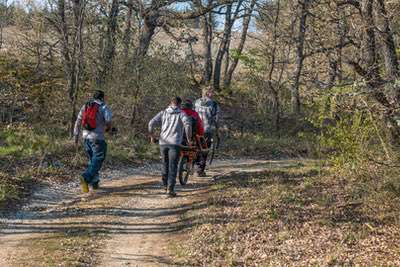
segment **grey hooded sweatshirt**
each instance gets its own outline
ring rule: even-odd
[[[194,107],[195,105],[195,110],[199,115],[203,123],[203,126],[206,133],[212,133],[218,128],[219,120],[220,109],[219,106],[216,101],[213,100],[207,97],[202,97],[204,98],[197,99],[195,102]]]
[[[191,121],[189,117],[182,112],[179,107],[173,106],[169,106],[168,108],[160,112],[154,117],[150,121],[148,125],[148,129],[150,133],[153,133],[155,125],[161,123],[161,130],[159,144],[162,145],[181,145],[183,140],[184,131],[191,134]]]

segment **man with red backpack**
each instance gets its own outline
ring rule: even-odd
[[[93,98],[83,105],[76,120],[74,130],[75,144],[78,144],[79,137],[82,127],[83,129],[82,134],[84,141],[84,147],[89,159],[88,165],[86,171],[80,176],[80,182],[83,192],[85,193],[89,192],[89,184],[95,190],[99,188],[99,171],[105,159],[107,150],[107,144],[105,141],[105,133],[112,129],[111,128],[112,113],[104,101],[104,92],[99,90],[94,93]]]

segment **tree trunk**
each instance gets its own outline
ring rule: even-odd
[[[119,10],[119,0],[113,0],[111,6],[110,12],[108,16],[107,29],[105,40],[105,44],[103,52],[102,50],[102,55],[101,64],[96,83],[100,88],[104,86],[109,76],[112,72],[113,66],[113,61],[115,56],[116,44],[116,33],[118,25],[117,26],[117,21]]]
[[[376,44],[375,31],[374,33],[375,24],[373,16],[373,0],[364,0],[362,3],[362,7],[364,34],[363,44],[365,51],[365,56],[367,68],[366,73],[367,83],[368,81],[373,89],[376,82],[380,79],[379,70],[379,66],[377,60]]]
[[[125,59],[128,59],[129,57],[129,52],[131,44],[132,38],[132,26],[133,6],[133,0],[128,0],[127,5],[128,8],[126,17],[125,26],[125,30],[123,40],[123,54]]]
[[[155,32],[155,30],[157,26],[157,22],[159,15],[155,13],[156,14],[152,14],[151,11],[149,15],[148,13],[144,18],[144,23],[141,34],[139,40],[139,44],[135,51],[134,57],[133,64],[137,64],[141,62],[146,55],[148,51],[150,44]]]
[[[335,63],[336,61],[336,76],[338,84],[342,83],[343,77],[342,69],[343,59],[342,61],[343,55],[343,49],[345,41],[346,35],[346,27],[347,19],[343,12],[338,4],[336,6],[336,11],[339,17],[336,23],[336,33],[338,40],[338,47],[335,54],[336,58]]]
[[[70,78],[73,80],[74,89],[72,86],[70,93],[70,101],[72,110],[71,115],[71,120],[70,135],[73,136],[74,126],[77,114],[77,101],[78,93],[80,89],[80,83],[83,73],[83,27],[85,12],[86,0],[74,0],[73,5],[74,22],[74,26],[73,37],[74,35],[72,62],[74,70]]]
[[[231,36],[232,24],[232,20],[231,16],[232,12],[232,4],[228,4],[226,8],[225,23],[224,29],[223,36],[218,49],[216,57],[214,66],[213,85],[214,89],[218,91],[220,88],[221,73],[222,61],[225,54],[228,49],[228,43]]]
[[[237,56],[234,57],[232,62],[224,78],[224,87],[227,88],[230,86],[233,76],[235,70],[239,62],[239,58],[241,54],[243,51],[244,47],[247,37],[248,30],[251,19],[251,15],[254,9],[255,4],[257,0],[252,0],[251,4],[249,8],[246,12],[244,19],[243,17],[243,22],[241,35],[239,44],[237,48],[236,49]]]
[[[228,50],[227,48],[224,58],[225,59],[224,66],[224,81],[229,69],[230,63],[230,53],[229,49],[231,42],[230,38],[229,38],[227,46]]]
[[[202,20],[203,40],[204,59],[204,63],[203,84],[207,84],[211,81],[212,77],[213,68],[212,55],[212,50],[213,28],[212,16],[211,12],[208,14],[203,16]]]
[[[68,31],[68,26],[66,16],[65,0],[58,0],[57,5],[58,10],[57,14],[58,16],[56,28],[60,36],[61,50],[63,56],[64,70],[67,81],[68,98],[71,108],[71,115],[70,119],[69,132],[72,137],[77,110],[76,106],[77,104],[77,95],[79,90],[83,67],[83,26],[85,6],[86,4],[85,0],[74,0],[72,5],[73,23],[72,31]]]
[[[383,22],[383,30],[379,31],[382,37],[383,41],[383,47],[384,53],[383,53],[385,61],[386,75],[388,79],[392,80],[397,78],[399,73],[399,68],[398,61],[396,53],[396,46],[394,40],[393,33],[388,16],[386,9],[384,0],[377,0],[379,6],[380,16]]]
[[[276,4],[277,9],[276,14],[274,18],[273,29],[273,46],[271,56],[271,60],[268,65],[270,66],[267,76],[267,91],[271,97],[272,107],[272,127],[276,133],[279,133],[280,113],[280,102],[278,90],[273,82],[273,75],[275,70],[276,64],[276,58],[277,54],[276,53],[278,42],[278,27],[280,15],[280,0],[278,0]],[[282,76],[283,66],[279,78],[280,81]],[[279,84],[279,81],[276,84]]]
[[[345,31],[343,23],[346,23],[338,21],[337,24],[337,30],[339,38],[339,46],[336,52],[337,61],[336,62],[336,67],[338,83],[342,83],[343,78],[342,65],[343,59],[342,61],[343,55],[343,48],[345,40]],[[343,16],[341,16],[341,19],[343,20],[346,18]]]
[[[72,127],[75,114],[75,109],[73,103],[75,87],[75,69],[73,64],[69,47],[69,34],[66,19],[65,4],[65,0],[58,0],[57,4],[58,12],[58,19],[59,25],[56,25],[56,28],[59,32],[60,37],[61,41],[61,52],[63,56],[64,70],[65,76],[67,79],[67,89],[68,93],[69,101],[72,106],[70,122],[69,127],[69,132],[71,136],[73,130]]]
[[[276,131],[274,132],[278,133],[280,129],[280,102],[278,92],[270,85],[271,92],[272,108],[272,128]]]
[[[337,76],[338,68],[338,64],[337,60],[331,57],[329,57],[329,59],[328,78],[327,87],[328,89],[333,87],[335,85],[335,81]]]
[[[300,79],[302,71],[304,59],[304,46],[306,31],[306,24],[308,13],[308,8],[310,0],[299,0],[298,2],[300,6],[300,11],[299,30],[296,42],[296,65],[293,79],[293,83],[291,87],[291,105],[293,114],[300,114],[300,97],[299,93]]]
[[[3,45],[3,25],[1,20],[0,22],[0,50],[2,49]]]
[[[400,128],[397,124],[395,114],[393,111],[394,106],[390,103],[389,99],[382,89],[384,83],[379,72],[378,55],[376,49],[375,30],[376,26],[374,21],[373,12],[373,0],[362,0],[361,6],[363,37],[362,42],[364,50],[364,56],[366,64],[364,69],[356,63],[352,62],[352,64],[355,70],[359,75],[363,76],[366,81],[367,88],[371,91],[372,95],[377,102],[385,108],[384,121],[390,135],[389,138],[393,145],[399,145],[400,132]]]

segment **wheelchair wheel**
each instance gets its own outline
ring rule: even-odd
[[[178,175],[179,181],[181,185],[186,185],[190,174],[189,158],[186,156],[184,156],[180,158],[178,166]]]

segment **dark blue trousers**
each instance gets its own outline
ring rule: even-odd
[[[103,140],[98,140],[84,139],[84,147],[87,155],[89,159],[87,169],[82,175],[88,184],[93,184],[99,182],[99,172],[105,159],[107,150],[107,143]]]

